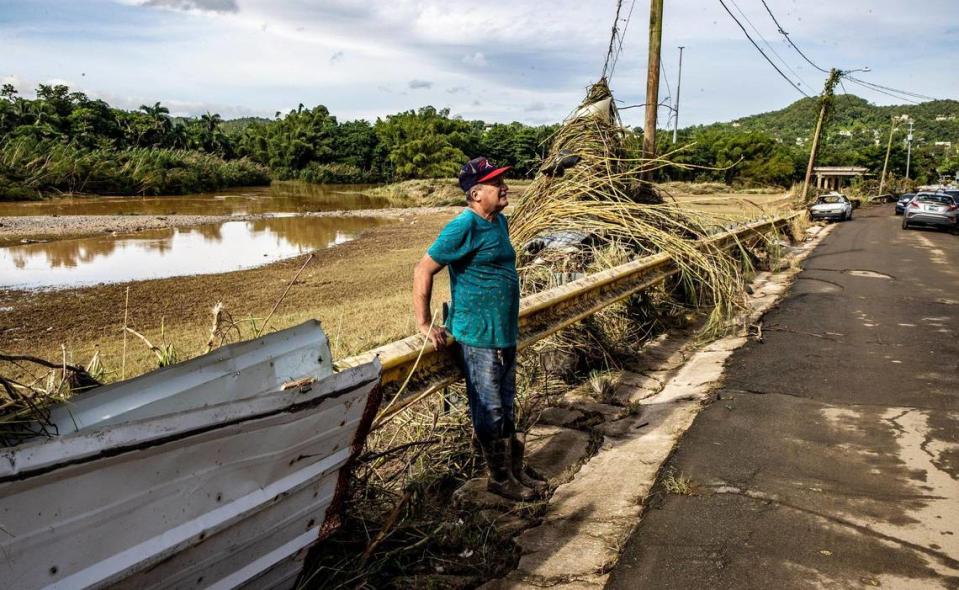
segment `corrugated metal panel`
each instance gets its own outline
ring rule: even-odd
[[[0,454],[0,586],[11,589],[111,587],[145,589],[226,587],[290,587],[301,566],[296,557],[328,531],[346,480],[344,468],[359,449],[376,407],[380,367],[377,362],[333,375],[301,388],[282,391],[278,380],[264,391],[262,381],[253,381],[253,394],[241,386],[247,382],[243,368],[235,378],[238,399],[205,404],[173,413],[32,442]],[[329,358],[327,349],[324,356],[314,356],[305,376],[320,371],[319,358]]]
[[[229,345],[197,358],[151,372],[136,378],[100,388],[76,397],[51,411],[51,421],[62,435],[84,429],[127,422],[255,395],[276,388],[277,384],[309,376],[319,379],[332,375],[332,362],[328,341],[318,322],[310,321],[298,326],[249,341]]]

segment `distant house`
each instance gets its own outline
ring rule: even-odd
[[[814,167],[813,171],[816,177],[816,183],[817,189],[839,191],[844,185],[846,179],[865,176],[869,170],[865,167],[849,166],[824,166],[822,167]]]
[[[841,136],[846,137],[852,137],[853,133],[849,130],[841,130],[837,133]]]
[[[934,145],[938,147],[943,147],[948,148],[952,146],[952,142],[948,141],[936,141]]]

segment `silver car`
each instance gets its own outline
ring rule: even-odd
[[[920,193],[905,207],[902,224],[902,229],[923,225],[937,226],[954,231],[959,230],[959,205],[954,197],[943,193]]]
[[[831,193],[819,197],[816,202],[808,209],[811,220],[826,219],[837,221],[842,221],[851,220],[853,215],[853,205],[845,196],[837,193]]]

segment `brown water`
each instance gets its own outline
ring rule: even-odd
[[[188,275],[226,272],[249,268],[336,245],[353,239],[364,230],[386,222],[378,219],[350,217],[277,217],[253,221],[230,221],[184,229],[159,230],[121,238],[102,236],[0,248],[0,287],[31,288],[61,288],[94,284],[143,280]]]
[[[367,196],[361,193],[370,185],[319,185],[295,182],[274,182],[271,186],[234,188],[209,193],[156,197],[70,197],[28,202],[0,202],[0,216],[59,215],[127,215],[138,214],[161,215],[185,214],[196,215],[236,215],[270,213],[297,213],[321,211],[369,209],[389,207],[389,203],[383,199]]]

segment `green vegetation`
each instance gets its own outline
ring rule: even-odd
[[[28,199],[54,192],[87,192],[105,194],[173,194],[294,179],[317,183],[367,183],[453,177],[466,158],[484,153],[499,164],[513,166],[512,178],[531,178],[559,126],[528,126],[521,123],[493,124],[451,116],[449,110],[429,106],[387,116],[372,123],[362,120],[340,122],[323,106],[297,108],[272,119],[249,117],[224,122],[215,112],[195,118],[171,117],[168,109],[158,102],[132,111],[121,110],[60,85],[39,85],[35,99],[25,99],[9,83],[0,89],[0,199]],[[818,107],[815,99],[803,99],[782,110],[748,117],[733,122],[690,127],[680,131],[680,151],[671,157],[680,166],[664,168],[653,174],[657,181],[719,182],[739,186],[788,186],[802,178]],[[820,165],[863,165],[876,174],[881,171],[892,117],[910,116],[916,123],[911,176],[922,184],[959,171],[959,101],[935,101],[913,106],[878,107],[848,94],[836,98],[819,160]],[[890,163],[891,175],[905,175],[905,123],[895,132]],[[660,134],[660,154],[674,150],[670,133]],[[642,142],[629,140],[626,145],[637,146]]]
[[[739,165],[729,170],[666,170],[663,175],[672,180],[720,181],[742,184],[785,184],[802,178],[808,156],[809,144],[819,112],[818,99],[802,99],[781,110],[747,117],[731,122],[685,128],[679,132],[680,144],[694,144],[676,159],[681,162],[705,166],[726,167],[743,158]],[[914,137],[910,176],[921,184],[938,182],[941,176],[954,176],[959,169],[959,101],[949,100],[931,101],[917,105],[875,106],[858,97],[849,94],[835,97],[817,164],[822,165],[863,165],[876,175],[881,173],[893,117],[908,117],[914,121]],[[894,133],[889,165],[890,174],[901,177],[905,175],[907,152],[905,142],[909,123],[900,120]],[[663,149],[671,148],[665,133],[660,144]]]
[[[130,112],[112,108],[102,100],[93,100],[79,92],[70,92],[66,86],[39,85],[35,100],[23,99],[11,85],[5,84],[0,91],[0,200],[36,198],[43,194],[57,192],[86,192],[104,194],[173,194],[211,190],[227,186],[266,184],[271,180],[268,169],[246,158],[237,158],[231,142],[221,128],[219,115],[207,113],[198,119],[174,123],[167,108],[158,103]]]

